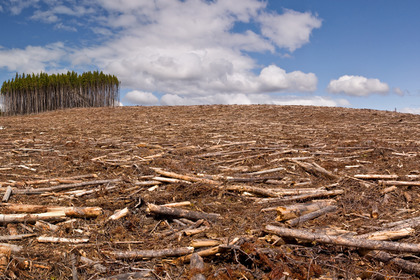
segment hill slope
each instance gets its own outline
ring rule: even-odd
[[[39,278],[71,279],[76,272],[80,279],[89,279],[143,270],[141,279],[159,279],[155,276],[187,279],[196,271],[178,259],[176,266],[170,262],[176,257],[119,260],[116,251],[164,249],[190,246],[192,241],[207,239],[217,240],[225,244],[237,238],[235,244],[218,247],[218,255],[204,257],[205,267],[203,274],[210,279],[279,279],[286,273],[297,279],[342,277],[346,278],[383,279],[387,277],[416,277],[400,263],[366,255],[354,248],[276,237],[266,230],[267,225],[314,231],[318,233],[346,232],[348,236],[370,233],[386,228],[387,223],[418,217],[420,198],[418,192],[420,177],[420,116],[380,111],[317,107],[252,105],[242,106],[132,107],[65,110],[26,116],[0,118],[0,182],[3,193],[9,185],[14,189],[8,203],[74,207],[101,207],[102,213],[89,219],[80,214],[72,223],[62,223],[62,218],[50,222],[59,226],[55,232],[30,222],[2,223],[0,235],[10,235],[15,227],[19,234],[36,234],[26,239],[9,242],[23,247],[22,251],[6,257],[3,271],[9,278],[14,274],[20,279],[30,279],[35,275]],[[291,226],[283,221],[276,221],[276,207],[310,202],[316,199],[334,199],[335,210],[314,219]],[[184,210],[220,214],[220,219],[208,219],[191,225],[187,220],[147,212],[147,203],[159,205],[188,200],[192,205],[182,206]],[[37,236],[48,236],[72,238],[89,238],[87,243],[41,243]],[[393,242],[420,243],[418,230]],[[418,258],[405,252],[398,255],[413,265],[412,270],[419,269]],[[115,211],[128,207],[128,214],[120,219],[108,220]],[[1,214],[17,213],[17,209],[3,203]],[[172,182],[167,178],[175,176],[161,170],[187,176]],[[87,264],[81,256],[89,258],[104,267]],[[394,175],[375,179],[357,175]],[[295,197],[320,191],[317,197]],[[389,181],[412,182],[401,186]],[[195,234],[188,231],[194,227],[201,229]]]

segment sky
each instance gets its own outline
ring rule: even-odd
[[[0,83],[14,77],[16,73],[61,73],[74,70],[79,73],[97,70],[117,76],[121,82],[120,101],[123,105],[263,104],[334,106],[386,110],[420,114],[420,16],[420,0],[354,0],[350,1],[338,0],[80,0],[0,0]]]

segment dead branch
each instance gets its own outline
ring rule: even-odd
[[[385,241],[381,241],[365,239],[350,238],[348,237],[332,236],[321,234],[314,233],[307,231],[295,229],[291,229],[269,225],[267,225],[265,230],[270,233],[275,234],[281,237],[289,237],[294,238],[327,244],[332,244],[365,249],[390,251],[420,253],[420,244],[406,243],[400,243]]]
[[[358,179],[375,180],[379,179],[388,180],[398,179],[399,177],[398,175],[380,174],[357,174],[353,176]]]
[[[173,178],[186,181],[193,182],[198,182],[210,184],[220,184],[220,183],[213,180],[206,179],[193,176],[184,175],[178,174],[173,172],[165,171],[159,168],[152,168],[154,167],[150,168],[155,171],[157,173],[164,176]]]
[[[420,277],[420,264],[408,261],[393,255],[387,253],[382,251],[374,250],[375,251],[370,251],[367,255],[368,257],[373,258],[379,260],[383,262],[389,262],[401,268],[405,272],[414,274]]]
[[[73,244],[81,243],[85,243],[89,242],[89,238],[67,238],[61,237],[45,236],[41,236],[37,238],[37,241],[41,243],[75,243]]]
[[[378,184],[385,186],[420,186],[420,181],[387,181],[381,180],[377,182],[380,183]]]
[[[205,213],[181,209],[162,206],[160,206],[152,204],[148,204],[148,208],[147,209],[150,213],[162,215],[165,215],[173,217],[185,218],[194,220],[205,219],[212,220],[216,220],[220,218],[220,214],[210,213]]]
[[[29,214],[0,214],[0,223],[7,224],[5,223],[26,222],[35,222],[39,220],[52,221],[57,221],[64,220],[66,216],[65,212],[63,211],[58,211],[54,212],[41,213]]]
[[[295,226],[301,223],[314,219],[323,215],[327,213],[336,211],[338,208],[337,206],[331,205],[326,207],[325,207],[310,213],[309,213],[288,221],[285,223],[291,226]]]
[[[298,165],[307,171],[315,175],[319,175],[320,174],[326,176],[327,178],[334,179],[338,179],[338,176],[334,175],[332,172],[328,171],[322,167],[315,163],[309,163],[303,162],[296,160],[292,160],[290,161]]]
[[[287,202],[299,200],[303,200],[322,197],[327,197],[332,196],[339,195],[344,193],[344,190],[340,190],[325,191],[321,191],[316,193],[299,195],[295,196],[288,197],[274,198],[267,198],[257,199],[255,202],[259,204],[269,203],[282,202]]]
[[[194,247],[178,247],[180,248],[175,248],[155,250],[146,250],[124,251],[103,251],[104,254],[111,256],[117,259],[135,259],[152,258],[175,257],[190,254],[194,251]]]
[[[321,201],[297,204],[285,206],[280,206],[275,208],[277,212],[278,217],[275,219],[278,221],[288,220],[291,219],[296,218],[305,214],[321,209],[323,207],[330,205],[335,202],[337,201],[334,200],[323,200]]]
[[[355,236],[355,238],[362,238],[374,240],[383,240],[381,241],[388,240],[394,240],[406,237],[412,235],[416,231],[412,228],[407,227],[409,228],[404,228],[390,229],[373,232]]]
[[[110,180],[100,180],[90,181],[72,184],[64,184],[51,187],[42,188],[38,188],[34,189],[35,188],[21,190],[17,189],[13,190],[14,193],[21,194],[28,194],[26,195],[35,194],[41,194],[47,192],[52,192],[66,190],[81,187],[92,185],[99,185],[103,184],[116,183],[121,181],[121,179],[112,179]]]

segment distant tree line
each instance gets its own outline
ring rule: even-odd
[[[119,81],[116,76],[102,73],[102,71],[86,72],[80,75],[73,71],[69,71],[65,74],[55,74],[49,75],[45,73],[26,75],[24,74],[20,75],[17,73],[15,78],[4,82],[1,88],[1,100],[3,104],[3,113],[7,115],[12,115],[36,113],[53,110],[78,107],[99,107],[114,106],[119,100]]]

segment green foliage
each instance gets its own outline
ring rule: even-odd
[[[0,92],[4,108],[4,113],[8,115],[26,114],[66,108],[81,107],[97,107],[114,106],[119,99],[119,87],[120,83],[117,77],[113,75],[105,74],[102,71],[86,72],[80,75],[73,71],[69,71],[65,74],[54,74],[50,75],[43,73],[29,75],[24,73],[20,75],[16,73],[15,78],[3,82]]]

